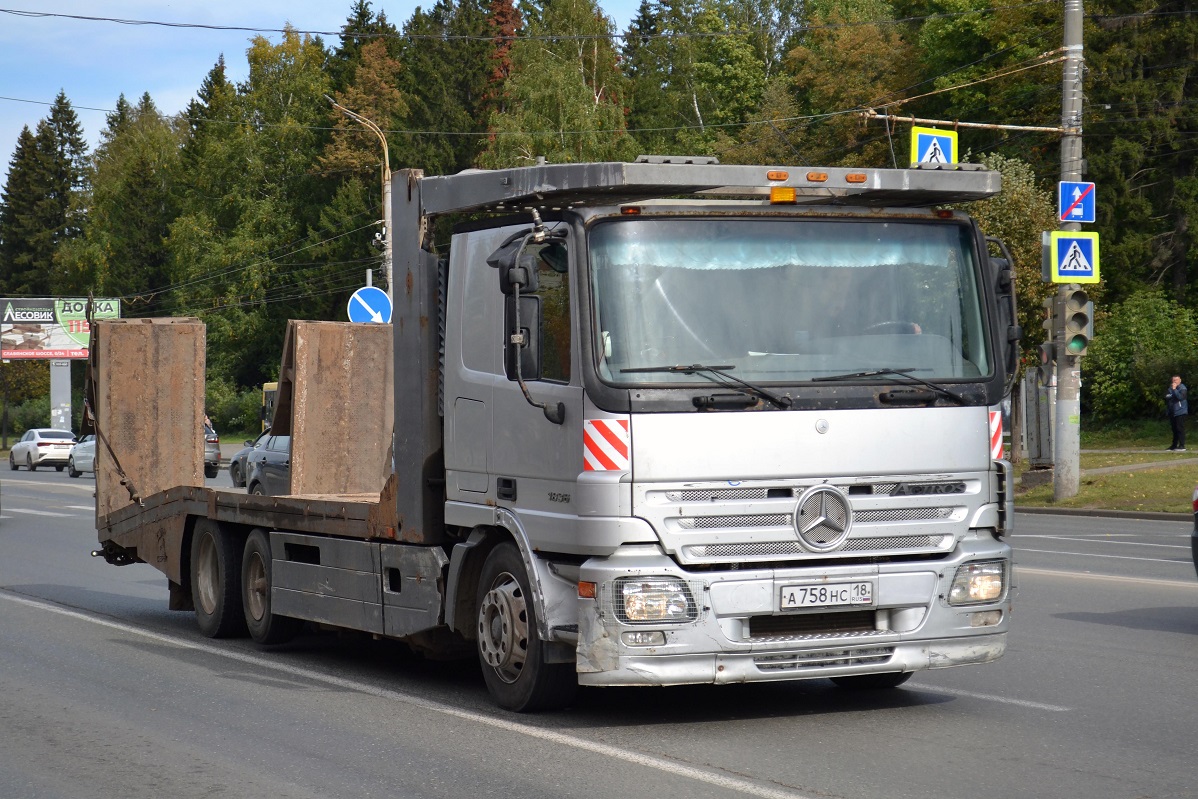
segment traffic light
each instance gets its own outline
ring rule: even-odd
[[[1048,385],[1052,384],[1052,377],[1055,366],[1056,356],[1056,344],[1050,340],[1039,344],[1039,366],[1041,381],[1044,385]]]
[[[1070,285],[1064,291],[1064,310],[1063,314],[1064,340],[1064,350],[1066,354],[1077,357],[1085,355],[1092,332],[1092,323],[1093,305],[1084,289]]]
[[[1057,299],[1055,295],[1043,300],[1042,305],[1045,310],[1045,318],[1041,325],[1045,332],[1045,340],[1049,342],[1053,341],[1055,337],[1054,326],[1054,310]]]

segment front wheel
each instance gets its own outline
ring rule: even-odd
[[[242,598],[245,620],[251,638],[258,643],[265,645],[282,644],[292,639],[299,631],[302,622],[293,618],[275,615],[271,610],[272,567],[271,550],[268,534],[263,529],[254,529],[247,538],[242,561]]]
[[[489,692],[500,706],[518,712],[562,708],[570,703],[577,689],[576,672],[572,663],[546,663],[544,643],[539,639],[536,612],[524,564],[514,544],[505,542],[495,547],[488,555],[483,567],[477,595],[477,642],[480,661]]]
[[[841,688],[855,690],[885,690],[894,688],[901,685],[911,678],[914,672],[855,675],[830,678],[832,682]]]
[[[241,470],[237,463],[232,463],[230,466],[230,475],[231,481],[234,487],[240,487],[244,486],[244,480],[241,476]]]
[[[12,453],[10,451],[10,456],[9,461],[10,465],[10,469],[16,472],[19,468]]]
[[[36,471],[36,466],[33,462],[31,454],[26,456],[26,466],[30,472]]]
[[[62,465],[57,465],[55,468],[57,472],[61,472],[66,468]]]
[[[203,634],[212,638],[234,637],[246,633],[241,598],[241,546],[228,531],[208,519],[200,519],[195,525],[191,548],[191,588],[198,626]]]
[[[73,457],[68,461],[68,476],[72,478],[77,478],[81,476],[81,472],[76,469]]]

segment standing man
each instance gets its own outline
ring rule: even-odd
[[[1188,414],[1187,389],[1183,383],[1180,376],[1174,375],[1172,379],[1170,388],[1165,396],[1168,414],[1172,428],[1173,438],[1172,444],[1168,451],[1185,452],[1185,418]]]

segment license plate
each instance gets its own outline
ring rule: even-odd
[[[868,581],[855,582],[811,585],[790,585],[782,586],[780,594],[780,609],[785,610],[794,609],[862,605],[873,605],[873,584]]]

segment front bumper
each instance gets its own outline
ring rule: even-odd
[[[682,624],[626,623],[616,617],[609,588],[592,600],[581,600],[577,665],[580,684],[609,686],[763,682],[910,671],[991,662],[1005,652],[1012,595],[1009,547],[985,533],[969,535],[948,558],[930,561],[848,565],[810,565],[800,568],[685,573],[669,558],[646,548],[584,563],[579,579],[610,587],[621,577],[671,576],[686,581],[695,597],[698,618]],[[870,580],[875,586],[875,603],[867,609],[829,609],[813,611],[779,611],[779,586],[795,584],[817,585]],[[968,562],[1005,561],[1005,590],[1000,600],[985,604],[952,607],[946,600],[958,567]],[[659,632],[658,641],[646,646],[627,643],[627,632]]]

